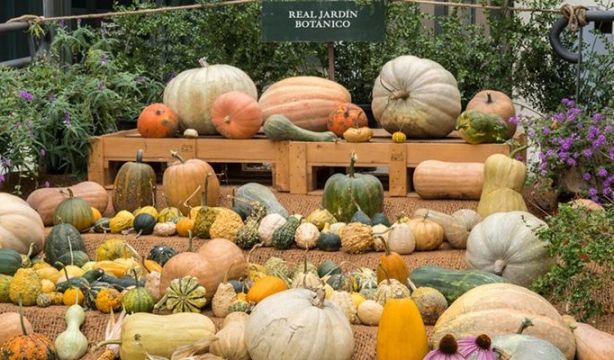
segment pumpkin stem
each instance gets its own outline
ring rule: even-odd
[[[507,265],[507,261],[502,259],[497,259],[494,264],[494,269],[493,269],[495,274],[501,276]]]
[[[175,150],[171,150],[171,156],[181,162],[182,164],[186,162],[185,161],[181,155],[176,151]]]
[[[492,100],[492,96],[490,92],[487,92],[487,98],[486,102],[487,104],[491,104],[495,101]]]
[[[529,145],[527,144],[514,148],[514,146],[512,143],[508,143],[512,149],[512,150],[508,156],[511,158],[513,158],[520,152],[528,148]]]
[[[142,163],[143,159],[144,152],[143,149],[138,149],[136,155],[136,162],[138,163]]]
[[[192,230],[188,230],[188,252],[193,252],[193,239]]]
[[[203,57],[199,59],[198,62],[201,67],[205,68],[209,66],[208,62],[206,61],[206,57]]]
[[[212,174],[208,173],[207,173],[205,177],[204,186],[204,191],[203,196],[201,202],[202,202],[202,206],[208,206],[208,192],[209,176]]]
[[[390,99],[395,100],[399,99],[406,100],[410,95],[408,91],[404,90],[394,90],[391,95],[390,98]]]
[[[23,306],[22,295],[20,294],[18,298],[19,312],[21,329],[24,336],[28,336],[28,334],[25,325],[23,311]]]
[[[522,334],[524,330],[531,326],[534,326],[533,322],[529,319],[528,318],[524,318],[519,328],[516,333],[518,334]]]
[[[493,347],[493,352],[494,352],[498,355],[497,359],[500,360],[510,360],[513,358],[508,353],[503,350],[496,347]]]
[[[354,167],[357,160],[358,159],[356,154],[355,151],[352,151],[350,159],[350,163],[348,171],[348,176],[351,178],[355,177],[354,176]]]
[[[26,256],[28,259],[31,258],[33,252],[34,244],[35,243],[30,243],[28,253],[27,252]]]
[[[139,282],[138,275],[136,269],[132,268],[131,272],[135,280],[135,287],[141,287],[143,286],[139,286]]]
[[[324,289],[320,288],[315,291],[315,295],[312,301],[312,305],[323,309],[325,297],[325,293]]]

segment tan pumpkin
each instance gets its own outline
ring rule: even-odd
[[[408,224],[404,223],[392,224],[391,231],[387,235],[387,244],[390,251],[395,252],[401,255],[407,255],[413,253],[416,248],[416,240],[412,229]]]
[[[482,190],[484,179],[484,163],[447,162],[434,160],[426,160],[418,164],[413,173],[413,185],[416,192],[422,199],[452,199],[479,200]]]
[[[32,244],[32,255],[38,254],[43,248],[45,237],[44,225],[38,213],[31,208],[27,202],[18,197],[8,193],[0,193],[0,248],[8,249],[12,249],[22,254],[27,254]]]
[[[448,241],[453,248],[462,249],[466,248],[467,240],[471,231],[475,225],[481,221],[480,216],[474,210],[468,209],[461,209],[451,215],[429,209],[419,208],[414,213],[414,217],[426,218],[441,225],[444,231],[444,239]]]
[[[607,360],[614,359],[614,335],[599,330],[588,324],[573,321],[572,327],[576,342],[576,356],[577,360]]]
[[[339,103],[351,103],[351,96],[347,89],[334,81],[312,76],[298,76],[284,79],[273,84],[264,91],[259,100],[265,119],[274,114],[284,115],[296,125],[302,128],[314,131],[326,131],[329,116]]]
[[[91,206],[104,213],[107,208],[109,201],[109,197],[105,188],[96,182],[86,181],[69,187],[49,188],[43,188],[33,191],[28,197],[26,201],[32,208],[36,210],[42,219],[43,223],[47,226],[53,225],[53,214],[56,208],[66,197],[67,189],[71,189],[74,196],[83,199]]]
[[[214,102],[220,95],[232,91],[240,91],[255,99],[258,97],[256,86],[248,75],[240,69],[233,66],[220,64],[210,65],[203,58],[199,62],[202,67],[183,71],[170,81],[166,86],[164,93],[163,102],[171,108],[179,117],[181,127],[195,129],[200,135],[216,134],[217,132],[212,122],[211,109]]]
[[[539,295],[523,287],[511,284],[501,283],[478,286],[467,292],[453,302],[450,306],[440,317],[435,325],[431,339],[431,343],[435,346],[444,335],[451,334],[457,338],[467,336],[477,336],[484,333],[492,339],[495,335],[515,333],[522,322],[525,318],[531,319],[533,325],[525,330],[523,334],[538,337],[555,345],[570,360],[574,358],[576,347],[574,335],[557,311],[548,301]]]
[[[373,87],[372,111],[375,118],[382,127],[392,134],[397,131],[401,131],[409,138],[429,138],[446,137],[453,129],[457,118],[461,111],[461,99],[456,80],[453,75],[437,63],[430,60],[407,55],[398,57],[387,62],[382,68],[379,75],[375,80]]]
[[[508,130],[507,136],[511,138],[516,131],[516,124],[515,124],[509,120],[516,114],[514,105],[512,99],[504,93],[496,90],[482,90],[473,96],[473,97],[467,104],[466,111],[478,111],[484,113],[491,113],[497,115],[507,122]]]
[[[346,130],[343,134],[343,138],[348,142],[354,143],[363,142],[368,142],[373,136],[373,130],[365,126],[366,127],[354,128],[350,128]]]
[[[185,160],[176,152],[172,150],[171,155],[178,160],[169,166],[163,173],[163,184],[165,196],[168,206],[175,207],[179,209],[184,215],[190,212],[190,207],[201,205],[206,193],[207,206],[216,206],[218,202],[220,187],[219,181],[213,168],[205,161],[198,159],[193,159]],[[206,192],[205,189],[205,179],[207,179]]]
[[[261,108],[257,101],[251,96],[239,91],[232,91],[221,95],[215,100],[212,106],[211,113],[212,122],[218,132],[226,138],[235,139],[247,139],[253,137],[259,130],[263,122],[263,117]]]
[[[219,356],[224,359],[235,360],[249,360],[250,358],[247,347],[245,343],[245,329],[248,317],[249,317],[246,313],[240,312],[234,312],[241,315],[233,315],[229,320],[225,318],[223,327],[216,335],[216,340],[211,344],[209,349],[210,353]]]
[[[415,218],[410,220],[408,224],[414,234],[417,251],[437,250],[443,242],[444,236],[444,230],[442,226],[437,223],[426,218]]]
[[[20,317],[19,313],[13,312],[6,312],[1,314],[0,315],[0,346],[12,337],[22,335],[23,333],[22,328],[20,322]],[[24,325],[27,333],[32,333],[33,331],[32,326],[28,319],[24,317]]]

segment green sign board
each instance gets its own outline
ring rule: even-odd
[[[376,42],[384,40],[385,30],[385,6],[383,0],[374,0],[360,4],[353,1],[285,1],[265,0],[262,4],[262,40],[266,42],[281,41],[297,42],[368,41]]]

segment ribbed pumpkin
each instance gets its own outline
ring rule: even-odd
[[[369,174],[356,174],[354,171],[354,166],[357,160],[356,154],[352,153],[350,159],[350,164],[347,174],[335,174],[326,181],[322,198],[322,207],[327,209],[338,221],[349,222],[359,208],[370,217],[379,212],[383,212],[383,196],[384,198],[383,186],[379,179]]]
[[[496,90],[483,90],[474,95],[474,96],[468,103],[466,107],[466,111],[472,110],[484,113],[490,113],[495,114],[502,118],[507,124],[508,129],[507,136],[509,139],[513,136],[516,130],[516,125],[508,120],[515,115],[515,108],[512,99],[504,93]]]
[[[177,116],[173,110],[164,104],[159,103],[155,103],[149,105],[143,109],[137,120],[137,128],[142,137],[147,138],[163,138],[172,137],[177,133],[179,126],[179,122]]]
[[[168,83],[164,91],[164,103],[170,107],[179,117],[180,123],[183,128],[189,128],[197,130],[200,135],[216,134],[216,130],[211,120],[211,110],[213,103],[218,96],[233,90],[242,92],[255,99],[258,95],[256,87],[251,78],[240,69],[230,65],[219,64],[209,65],[203,57],[199,62],[202,67],[183,71]]]
[[[523,334],[535,336],[549,342],[557,347],[566,355],[567,359],[573,359],[576,348],[574,335],[557,311],[548,301],[539,295],[523,287],[511,284],[496,283],[476,287],[466,293],[453,302],[450,306],[440,317],[435,325],[431,339],[432,344],[437,344],[444,335],[451,334],[458,338],[465,336],[477,336],[481,334],[485,334],[492,338],[497,335],[515,333],[525,318],[530,319],[534,325],[525,330]]]
[[[368,120],[364,110],[357,105],[350,103],[342,103],[337,105],[335,109],[330,114],[328,119],[327,128],[338,136],[341,137],[346,130],[350,128],[359,128],[368,126]]]
[[[193,159],[185,160],[176,152],[172,150],[171,154],[177,161],[167,168],[163,174],[163,186],[168,206],[175,207],[179,209],[181,213],[187,214],[191,211],[185,204],[191,207],[201,205],[202,199],[205,199],[205,191],[208,206],[216,206],[218,202],[220,187],[219,181],[213,168],[205,161],[198,159]],[[205,190],[205,179],[207,179],[206,191]]]
[[[44,241],[44,226],[38,214],[24,201],[18,197],[7,193],[0,193],[0,248],[8,249],[12,249],[22,254],[27,254],[31,244],[33,247],[32,255],[38,254],[42,250]]]
[[[402,283],[406,283],[409,276],[409,269],[403,258],[398,253],[390,251],[388,244],[384,240],[385,250],[385,254],[381,256],[377,269],[377,282],[379,283],[387,279],[395,279]]]
[[[496,212],[519,211],[527,211],[527,207],[522,195],[522,192],[526,178],[527,170],[525,164],[513,158],[516,152],[521,149],[517,149],[511,152],[509,156],[501,154],[494,154],[489,156],[486,160],[484,166],[484,183],[477,209],[478,214],[483,218]]]
[[[425,327],[418,308],[410,298],[404,298],[402,299],[390,299],[385,303],[382,315],[379,321],[379,325],[377,334],[376,355],[376,360],[422,360],[428,352],[428,341]]]
[[[93,223],[93,214],[90,205],[83,199],[74,196],[72,191],[69,187],[67,190],[69,197],[60,203],[54,212],[54,225],[65,223],[66,224],[70,224],[82,232],[91,227]]]
[[[144,312],[149,313],[153,310],[154,306],[154,300],[152,296],[147,289],[143,287],[139,281],[135,270],[133,270],[133,275],[135,279],[137,286],[127,291],[123,296],[121,300],[121,303],[124,309],[127,313],[131,313]]]
[[[143,149],[138,149],[136,156],[136,161],[124,163],[120,168],[114,180],[114,188],[112,197],[113,207],[116,212],[123,210],[133,211],[141,207],[154,205],[155,199],[155,190],[157,181],[155,172],[151,166],[142,162],[143,158]]]
[[[86,253],[85,245],[79,231],[73,226],[69,224],[59,224],[53,227],[46,240],[44,247],[45,258],[48,263],[59,269],[63,266],[60,264],[81,266],[90,259]]]
[[[265,119],[274,114],[281,114],[288,118],[296,125],[307,130],[318,131],[326,131],[329,116],[339,103],[351,103],[351,96],[347,89],[334,81],[312,76],[298,76],[284,79],[273,84],[264,91],[259,101]]]
[[[439,64],[430,60],[407,55],[398,57],[389,61],[384,65],[374,83],[372,107],[374,117],[382,127],[391,133],[401,131],[409,138],[439,138],[444,137],[452,131],[457,117],[461,111],[460,93],[454,76]]]
[[[222,136],[232,139],[245,139],[253,137],[259,130],[263,122],[263,117],[261,108],[257,101],[251,96],[239,91],[232,91],[218,96],[213,103],[211,111],[212,122],[216,129]]]
[[[46,226],[53,225],[53,213],[57,206],[66,198],[65,195],[67,188],[41,188],[32,192],[26,200],[29,205],[38,212],[43,221]],[[73,191],[73,195],[87,201],[93,207],[104,213],[108,204],[108,195],[106,189],[101,185],[95,182],[89,181],[85,181],[69,187]]]

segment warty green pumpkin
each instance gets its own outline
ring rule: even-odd
[[[455,128],[463,139],[470,144],[493,143],[503,143],[512,136],[508,136],[508,127],[506,121],[496,114],[492,113],[485,113],[477,111],[465,111],[457,118]]]
[[[114,188],[112,197],[113,207],[116,212],[123,210],[133,211],[141,207],[154,205],[155,199],[155,189],[157,181],[155,172],[150,165],[143,163],[143,149],[138,149],[136,156],[136,161],[124,163],[120,168],[114,180]]]
[[[354,168],[355,164],[358,159],[356,154],[352,153],[350,157],[350,164],[347,174],[335,174],[328,179],[325,184],[322,200],[322,207],[328,210],[339,221],[348,223],[359,208],[369,217],[383,211],[383,203],[384,193],[382,184],[375,176],[368,174],[359,174],[355,173]]]

